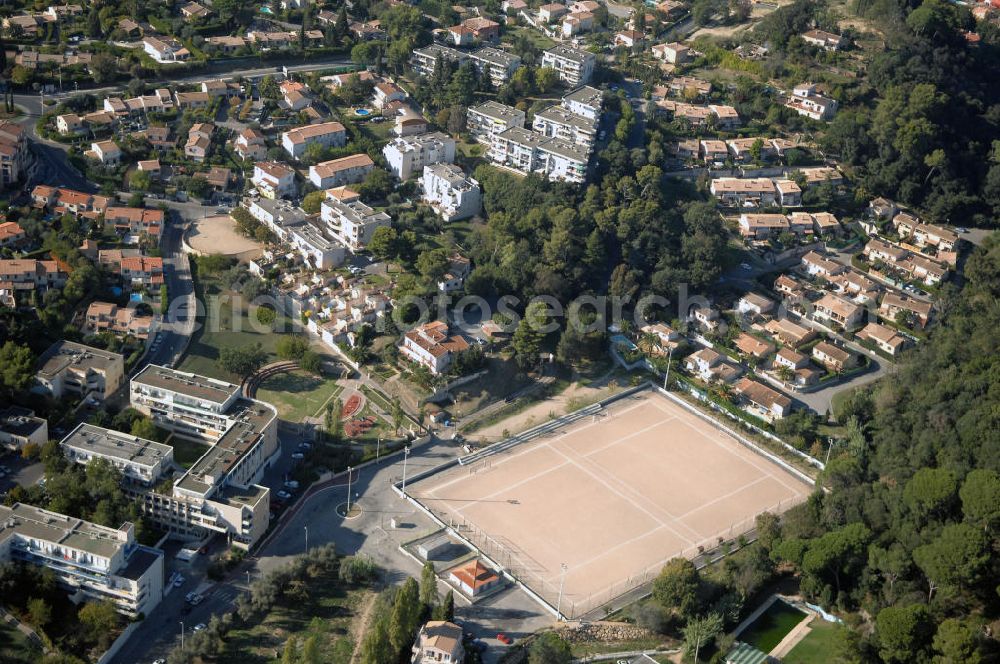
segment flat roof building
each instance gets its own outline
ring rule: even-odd
[[[60,444],[65,456],[74,462],[86,465],[93,459],[106,459],[128,480],[149,486],[156,482],[173,463],[173,447],[113,430],[85,423],[81,423],[62,440]]]
[[[40,357],[38,361],[33,392],[49,395],[58,400],[65,394],[72,393],[102,401],[122,385],[124,378],[124,357],[120,354],[69,341],[59,341],[48,348]]]

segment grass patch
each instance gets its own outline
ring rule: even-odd
[[[576,643],[571,646],[572,655],[578,658],[593,655],[654,649],[663,645],[663,640],[653,637],[648,638],[609,642]]]
[[[248,346],[259,343],[268,356],[267,362],[278,361],[276,347],[282,336],[295,329],[295,322],[279,312],[270,330],[255,321],[251,322],[246,303],[239,294],[225,288],[217,275],[201,274],[191,262],[196,298],[205,305],[205,314],[198,319],[200,326],[195,332],[180,369],[185,371],[229,381],[237,380],[218,366],[218,359],[222,349]]]
[[[185,468],[189,468],[203,455],[207,452],[210,446],[175,436],[170,439],[168,444],[172,446],[174,451],[173,455],[175,462]]]
[[[761,651],[767,653],[774,649],[793,628],[807,616],[804,612],[778,599],[739,636],[739,640],[749,644]]]
[[[259,400],[270,403],[276,407],[281,418],[287,421],[300,422],[307,417],[313,417],[322,411],[328,401],[342,392],[343,388],[331,378],[322,378],[298,370],[292,372],[279,374],[269,378],[260,385],[257,394]]]
[[[12,664],[29,664],[37,662],[41,655],[41,651],[33,646],[26,636],[13,626],[0,620],[0,652],[3,656],[3,661]]]
[[[816,618],[810,625],[810,632],[781,659],[786,664],[838,664],[844,660],[835,654],[839,650],[845,627]]]
[[[224,648],[215,661],[221,664],[271,664],[280,658],[286,642],[291,635],[297,638],[300,649],[305,640],[313,636],[317,638],[321,661],[330,664],[348,664],[355,646],[350,633],[351,622],[371,590],[363,589],[357,590],[345,589],[335,577],[317,579],[310,586],[309,600],[290,607],[276,605],[263,620],[252,626],[231,631],[227,637]]]

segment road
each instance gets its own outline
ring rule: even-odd
[[[208,621],[212,614],[231,611],[236,597],[247,589],[247,571],[255,578],[288,562],[292,557],[305,551],[307,540],[310,547],[333,542],[341,555],[369,555],[385,572],[385,583],[396,584],[408,577],[419,577],[421,565],[399,550],[399,544],[436,529],[432,523],[391,488],[403,474],[403,456],[398,453],[379,464],[371,464],[355,472],[350,490],[363,513],[347,521],[336,512],[336,507],[346,501],[347,487],[342,478],[315,494],[284,522],[256,554],[226,580],[205,589],[206,600],[186,614],[183,596],[200,585],[193,579],[203,573],[204,561],[195,563],[195,569],[187,571],[187,585],[168,596],[150,619],[143,623],[113,660],[113,664],[132,664],[166,656],[180,641],[180,620],[188,630],[195,624]],[[494,638],[501,630],[517,640],[549,625],[554,619],[520,589],[510,588],[471,607],[456,596],[456,617],[467,622],[467,628],[490,645],[485,661],[489,664],[495,663],[504,649]],[[460,449],[453,443],[433,439],[414,447],[406,463],[408,476],[440,464],[456,455]],[[299,442],[289,431],[282,431],[283,460]],[[275,490],[283,477],[282,468],[275,468],[264,479]],[[166,574],[168,578],[174,569],[188,569],[188,563],[178,563],[169,555]],[[389,526],[393,517],[397,520],[397,529]],[[442,582],[438,588],[443,594],[448,589]]]

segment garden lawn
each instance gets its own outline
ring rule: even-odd
[[[310,598],[291,607],[275,606],[263,620],[250,627],[231,631],[226,639],[224,648],[215,661],[221,664],[272,664],[280,659],[287,640],[291,635],[296,637],[301,651],[302,644],[311,636],[316,635],[319,641],[320,659],[325,664],[349,664],[355,644],[350,635],[350,626],[357,612],[371,591],[366,589],[347,589],[335,578],[325,579],[321,577],[309,586]]]
[[[185,468],[189,468],[203,455],[207,452],[210,446],[175,436],[172,436],[167,444],[172,445],[174,452],[173,454],[175,462]]]
[[[836,654],[841,637],[840,632],[847,628],[819,619],[814,619],[810,625],[810,632],[781,659],[784,664],[835,664],[842,661]]]
[[[331,378],[320,378],[302,371],[296,371],[271,376],[258,387],[257,398],[275,406],[281,419],[292,422],[302,422],[305,418],[321,415],[327,402],[342,392],[343,388]]]
[[[238,383],[238,378],[222,370],[217,364],[222,349],[248,346],[259,343],[268,355],[267,363],[277,361],[276,347],[283,334],[290,334],[295,327],[292,320],[279,312],[270,330],[253,320],[253,326],[242,298],[237,293],[223,288],[218,278],[213,275],[203,276],[199,274],[195,278],[196,297],[205,305],[205,315],[199,317],[198,321],[201,326],[194,334],[180,369],[197,374]]]

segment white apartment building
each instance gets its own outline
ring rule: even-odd
[[[50,396],[57,400],[69,393],[78,394],[101,402],[122,385],[124,377],[124,357],[119,354],[69,341],[59,341],[52,345],[39,357],[33,392]]]
[[[299,127],[282,133],[282,146],[288,154],[294,158],[299,159],[303,156],[309,144],[317,143],[326,147],[343,147],[347,143],[346,129],[341,123],[333,121],[324,123]]]
[[[231,544],[248,550],[265,534],[269,521],[269,489],[257,484],[265,471],[280,453],[277,436],[277,412],[270,404],[241,397],[241,386],[149,364],[132,379],[130,393],[132,407],[151,417],[157,426],[173,431],[175,435],[206,443],[206,451],[182,477],[174,482],[172,495],[143,490],[134,491],[144,512],[169,532],[186,537],[200,538],[211,532],[224,533]]]
[[[256,162],[252,179],[252,183],[263,197],[270,199],[276,199],[295,196],[297,192],[295,180],[295,171],[287,165],[276,162]]]
[[[257,199],[250,202],[248,209],[252,216],[266,225],[282,241],[287,243],[297,250],[307,264],[319,269],[330,269],[343,264],[346,256],[345,247],[336,241],[324,231],[323,225],[315,215],[309,216],[301,209],[284,200]]]
[[[480,214],[482,202],[482,196],[479,182],[464,173],[461,168],[453,164],[438,163],[424,166],[422,179],[423,197],[445,221],[468,218]]]
[[[42,446],[48,441],[48,423],[46,419],[36,417],[32,410],[15,406],[10,406],[0,412],[0,446],[17,451],[23,449],[25,445],[32,444]]]
[[[416,74],[427,77],[432,75],[439,57],[446,62],[452,62],[460,64],[468,58],[468,53],[437,44],[432,44],[425,47],[414,49],[411,58],[411,66]]]
[[[593,148],[597,135],[597,121],[570,111],[561,105],[553,105],[536,113],[533,119],[532,129],[548,137],[554,137],[585,147],[588,151]]]
[[[563,96],[560,104],[569,111],[577,115],[596,121],[600,118],[603,104],[603,92],[596,88],[589,86],[581,86]]]
[[[371,240],[373,233],[377,228],[391,225],[391,219],[387,213],[377,211],[358,200],[347,202],[329,198],[322,203],[320,217],[324,224],[324,228],[335,240],[348,249],[353,252],[364,249]]]
[[[360,153],[310,166],[309,173],[310,182],[319,189],[327,189],[343,185],[361,182],[375,168],[374,161],[366,154]]]
[[[477,142],[490,145],[495,136],[513,127],[523,128],[525,121],[525,113],[513,107],[491,100],[468,109],[466,123],[469,133]]]
[[[383,153],[389,165],[389,170],[401,180],[405,181],[415,174],[420,174],[426,165],[438,163],[453,163],[455,156],[455,140],[441,132],[430,132],[419,135],[395,138],[383,148]]]
[[[173,464],[173,450],[171,446],[144,439],[124,433],[85,423],[81,423],[60,442],[64,455],[70,460],[85,466],[93,459],[104,459],[111,463],[129,481],[151,487]]]
[[[18,561],[52,570],[59,586],[73,594],[80,593],[91,600],[112,602],[118,612],[133,618],[142,614],[149,616],[163,598],[164,572],[164,557],[162,551],[140,545],[136,540],[134,524],[126,522],[118,530],[22,503],[9,506],[0,505],[0,561]]]
[[[176,40],[169,37],[160,37],[148,36],[143,38],[143,47],[145,52],[156,61],[160,63],[169,63],[186,61],[190,56],[190,51],[184,47],[181,43]]]
[[[519,128],[512,128],[496,136],[489,152],[490,159],[497,164],[526,174],[535,173],[550,179],[578,183],[585,181],[589,152],[585,147],[556,138],[548,138],[541,134]]]
[[[592,77],[596,63],[595,54],[560,44],[543,52],[541,66],[555,69],[558,73],[560,80],[571,86],[587,85]]]
[[[521,58],[515,55],[492,47],[483,47],[468,54],[468,58],[472,61],[481,78],[488,78],[493,86],[498,88],[508,82],[515,72],[521,65]]]

